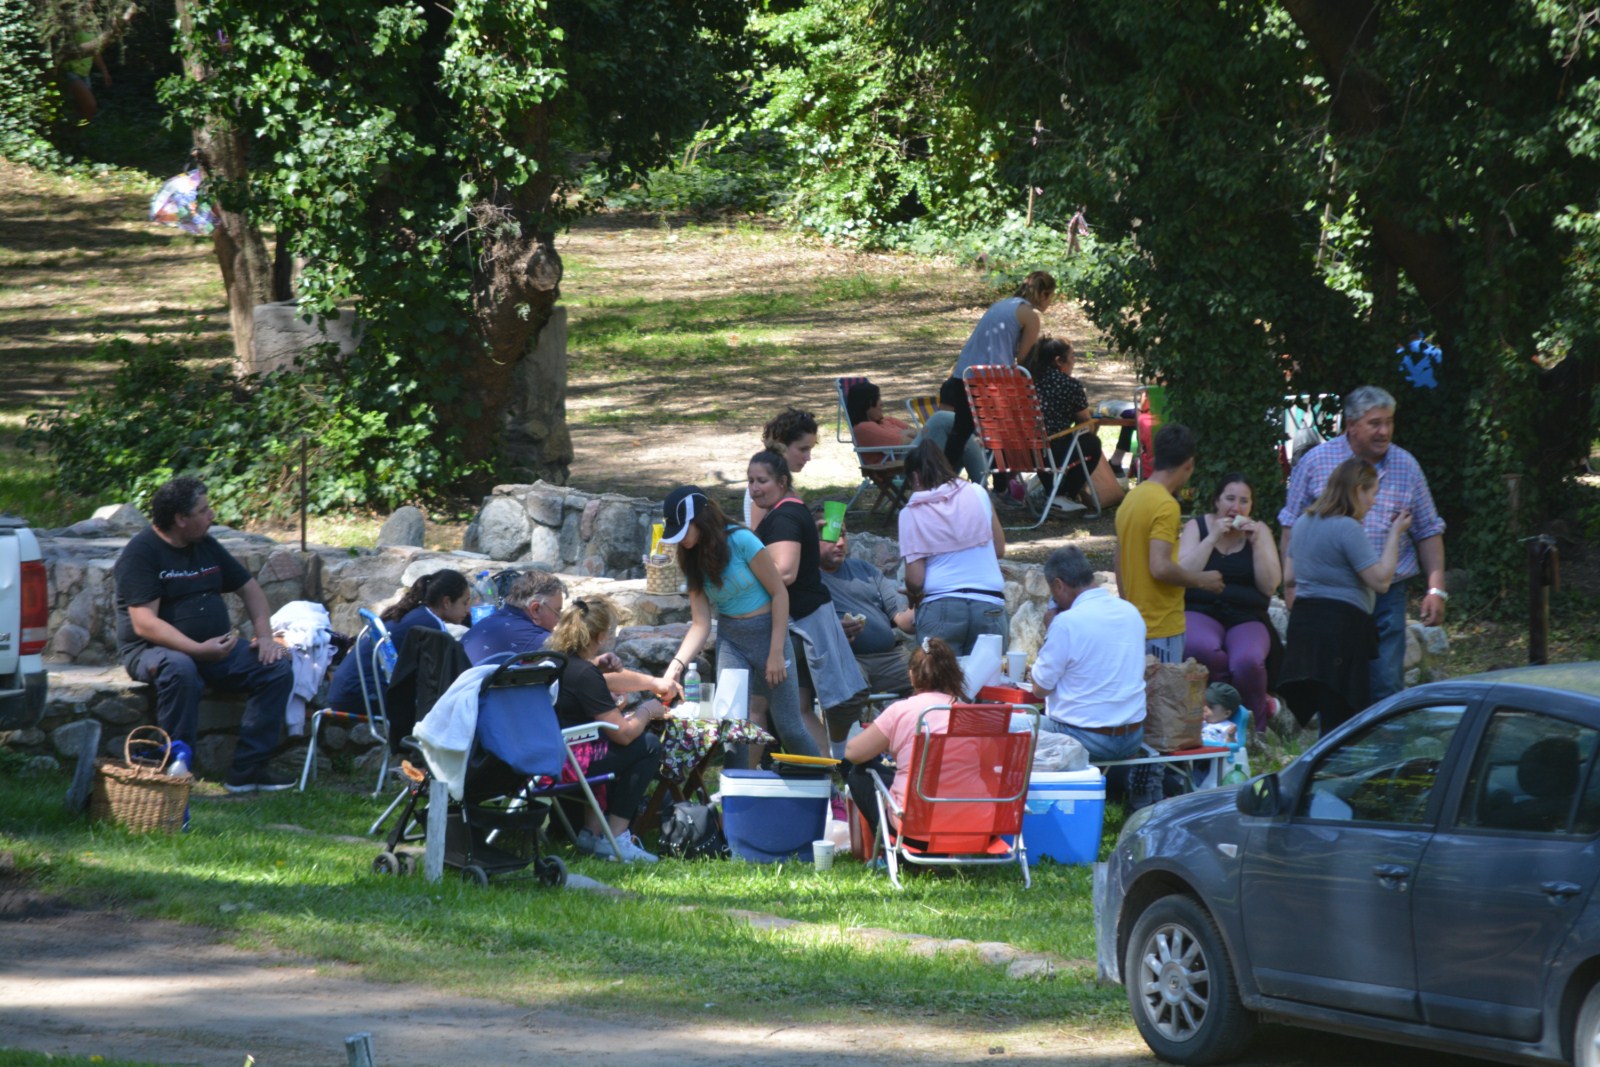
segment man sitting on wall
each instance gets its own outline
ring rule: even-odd
[[[287,649],[274,641],[266,595],[248,571],[208,533],[214,519],[205,484],[192,477],[177,477],[159,488],[150,501],[152,525],[130,539],[114,565],[119,656],[132,679],[155,683],[157,723],[172,737],[193,746],[197,743],[200,695],[204,685],[249,692],[231,768],[223,784],[232,793],[284,790],[294,782],[269,770],[268,761],[279,740],[295,678]],[[253,627],[254,638],[247,644],[232,626],[223,593],[239,594]]]

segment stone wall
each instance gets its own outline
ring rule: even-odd
[[[594,494],[541,481],[528,485],[501,485],[494,488],[468,530],[464,548],[479,552],[495,561],[524,563],[560,573],[628,578],[644,577],[642,558],[648,551],[651,525],[660,519],[660,502],[612,494]]]

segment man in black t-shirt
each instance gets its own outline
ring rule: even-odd
[[[231,769],[223,785],[232,793],[288,789],[293,782],[270,771],[266,763],[278,742],[294,680],[287,650],[273,640],[266,596],[250,573],[208,533],[214,517],[203,482],[182,476],[166,483],[151,498],[152,525],[131,539],[114,566],[119,654],[131,678],[156,684],[158,723],[168,734],[193,746],[197,740],[199,700],[204,685],[250,692]],[[232,627],[222,593],[239,593],[257,636],[247,645]]]

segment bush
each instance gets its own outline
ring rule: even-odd
[[[586,194],[603,199],[608,206],[626,210],[683,213],[705,216],[726,212],[768,212],[780,206],[786,198],[788,156],[779,137],[762,130],[743,135],[725,146],[708,146],[694,138],[678,163],[648,172],[638,184],[611,187],[592,169],[583,182]]]
[[[437,423],[429,407],[363,384],[359,355],[342,361],[331,346],[297,362],[297,369],[268,376],[236,376],[228,367],[199,364],[196,342],[191,336],[177,339],[115,340],[102,344],[96,358],[120,364],[108,389],[84,392],[61,407],[30,416],[22,441],[25,447],[47,449],[55,461],[61,490],[88,495],[114,489],[141,505],[159,485],[180,472],[203,478],[222,522],[287,516],[298,509],[301,440],[306,446],[307,506],[312,514],[359,506],[388,507],[429,496],[428,486],[446,484],[460,469],[432,439]]]

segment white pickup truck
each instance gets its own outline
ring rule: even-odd
[[[47,688],[47,674],[41,657],[47,642],[49,608],[46,573],[36,537],[22,520],[0,515],[0,731],[32,728],[43,715]]]

